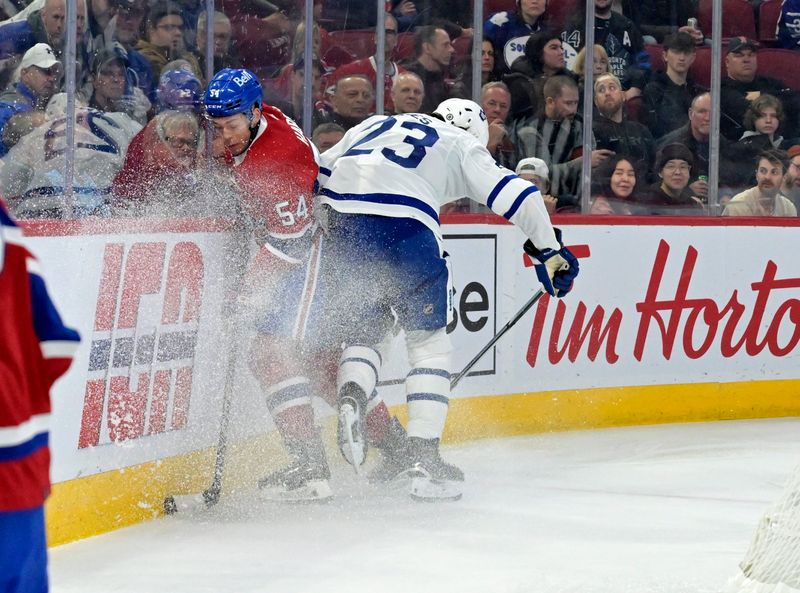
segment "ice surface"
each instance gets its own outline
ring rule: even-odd
[[[465,495],[461,502],[436,504],[412,502],[398,485],[379,489],[358,482],[349,467],[333,460],[335,502],[318,506],[285,506],[259,501],[256,494],[227,497],[213,510],[159,520],[50,550],[52,592],[200,593],[204,592],[347,593],[694,593],[717,592],[736,571],[762,515],[800,459],[800,418],[608,429],[476,442],[444,448],[444,456],[466,471]]]

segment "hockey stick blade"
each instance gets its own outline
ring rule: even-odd
[[[209,508],[215,505],[219,501],[220,495],[220,490],[209,488],[201,493],[182,495],[174,495],[166,497],[164,503],[164,510],[167,515],[173,515],[179,512],[191,512]]]
[[[226,368],[218,439],[215,453],[214,468],[212,479],[207,489],[200,493],[187,495],[171,495],[166,497],[164,501],[164,510],[167,515],[174,514],[181,510],[208,508],[215,505],[219,501],[226,462],[228,435],[234,390],[233,386],[235,378],[238,355],[239,330],[238,321],[234,319],[231,341],[232,346],[228,356]]]
[[[451,381],[451,390],[455,388],[456,386],[477,362],[482,358],[484,354],[494,346],[499,340],[506,333],[536,304],[545,293],[544,289],[539,289],[522,307],[490,340],[478,353]]]

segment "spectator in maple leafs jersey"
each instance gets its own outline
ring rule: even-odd
[[[9,151],[0,174],[0,186],[4,195],[8,196],[15,215],[27,218],[63,217],[66,137],[65,94],[61,93],[53,98],[48,106],[44,123],[25,136]],[[76,105],[74,121],[75,139],[73,182],[74,202],[71,214],[76,217],[91,215],[110,215],[109,200],[114,176],[121,167],[129,144],[142,126],[122,112],[104,112]]]
[[[644,42],[641,34],[635,23],[623,15],[612,10],[612,0],[595,0],[595,43],[604,47],[609,57],[609,70],[620,79],[626,92],[626,97],[630,99],[641,94],[650,66],[648,53],[644,51]],[[560,35],[564,46],[568,64],[572,64],[576,55],[585,46],[585,10],[583,7],[568,23]]]
[[[502,11],[489,16],[484,25],[484,38],[490,41],[498,53],[495,66],[497,74],[501,76],[509,71],[515,60],[524,54],[526,42],[532,33],[536,33],[546,28],[547,17],[546,12],[547,0],[516,0],[516,11]]]
[[[800,0],[782,0],[780,14],[778,21],[778,42],[779,46],[787,49],[796,49],[800,48]]]
[[[510,73],[502,78],[508,87],[511,94],[511,118],[516,119],[537,114],[543,105],[543,96],[542,89],[547,80],[557,74],[574,78],[573,72],[567,71],[562,41],[557,31],[542,31],[531,35],[526,43],[524,55],[516,60],[512,66]]]

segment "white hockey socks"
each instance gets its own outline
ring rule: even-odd
[[[407,333],[406,338],[409,362],[412,368],[406,379],[406,395],[409,416],[408,435],[425,439],[440,438],[443,432],[449,405],[450,383],[450,360],[451,344],[445,328],[432,331],[413,331]]]
[[[371,347],[360,345],[346,347],[342,354],[337,375],[337,393],[341,392],[343,386],[348,383],[354,383],[362,390],[366,398],[372,397],[378,380],[381,363],[381,358],[379,353]]]

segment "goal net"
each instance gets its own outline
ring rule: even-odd
[[[740,566],[742,572],[729,583],[726,593],[800,593],[800,465],[792,474],[778,502],[772,505],[760,521],[754,538]]]

